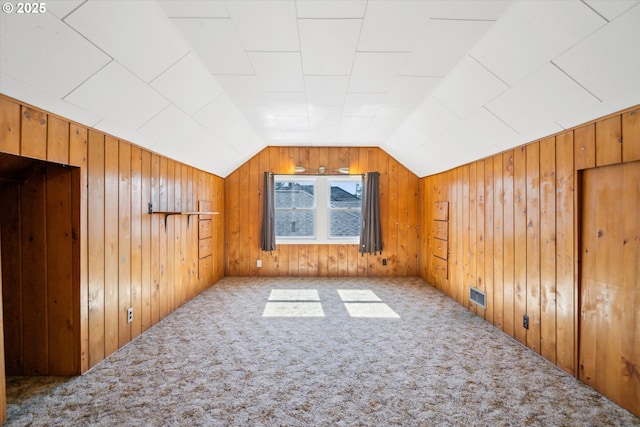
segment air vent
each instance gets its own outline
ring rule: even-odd
[[[470,301],[474,303],[484,309],[486,308],[486,294],[482,291],[473,287],[470,287],[469,293],[470,292],[469,298],[470,296]]]

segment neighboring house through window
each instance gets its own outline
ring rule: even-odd
[[[358,243],[361,223],[362,176],[293,176],[281,175],[275,177],[276,238],[278,243]]]

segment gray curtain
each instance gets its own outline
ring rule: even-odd
[[[359,250],[362,254],[367,253],[371,253],[382,252],[382,240],[380,214],[379,181],[380,172],[368,172],[364,178],[364,186],[361,215],[362,215],[362,222],[360,236],[360,246]]]
[[[261,237],[261,249],[264,251],[273,251],[276,247],[275,222],[275,194],[274,175],[269,172],[264,172],[263,206],[262,230]]]

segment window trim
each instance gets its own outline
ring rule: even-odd
[[[275,175],[274,176],[274,183],[286,181],[303,182],[314,182],[314,208],[315,220],[314,237],[298,237],[294,236],[286,237],[276,235],[276,244],[290,245],[301,244],[359,244],[360,236],[346,237],[342,236],[338,237],[333,237],[329,236],[330,216],[332,210],[344,210],[330,207],[330,199],[329,182],[358,182],[362,185],[362,175],[307,175],[303,176],[295,175]]]

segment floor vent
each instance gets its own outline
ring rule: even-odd
[[[471,286],[469,291],[470,293],[470,301],[474,303],[484,309],[486,308],[486,294],[482,291]]]

